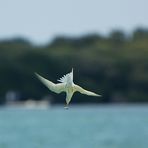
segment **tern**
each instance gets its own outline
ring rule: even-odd
[[[72,71],[69,73],[65,75],[61,78],[58,80],[56,81],[61,82],[56,84],[46,79],[39,75],[40,74],[35,73],[38,79],[50,90],[58,94],[62,92],[66,92],[66,104],[65,108],[68,108],[68,106],[71,100],[73,95],[76,91],[89,96],[93,96],[100,97],[101,95],[95,93],[84,89],[78,85],[74,84],[73,79],[73,68]]]

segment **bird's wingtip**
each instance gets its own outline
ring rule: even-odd
[[[36,72],[33,73],[37,76],[40,75]]]
[[[35,74],[37,78],[38,78],[42,77],[36,72],[33,73]]]
[[[95,93],[95,96],[97,97],[101,97],[103,96]]]

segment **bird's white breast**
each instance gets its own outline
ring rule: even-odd
[[[68,85],[68,84],[64,87],[66,88],[66,92],[69,93],[74,93],[74,87],[72,83],[72,85]]]

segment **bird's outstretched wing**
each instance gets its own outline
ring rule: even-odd
[[[65,89],[65,84],[64,83],[60,83],[56,84],[46,79],[39,75],[40,74],[35,73],[39,80],[47,87],[52,91],[56,93],[60,93],[64,91]]]
[[[74,85],[74,90],[86,95],[93,96],[102,96],[100,95],[99,95],[93,92],[86,90],[81,87],[77,85]]]

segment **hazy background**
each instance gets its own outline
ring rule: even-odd
[[[148,17],[147,19],[148,9],[147,10],[148,1],[146,0],[111,0],[110,1],[104,0],[87,0],[89,1],[81,0],[77,0],[73,1],[65,0],[60,1],[56,0],[37,0],[39,1],[33,0],[11,0],[13,1],[7,0],[0,0],[0,23],[1,21],[0,30],[0,38],[3,39],[11,38],[21,36],[26,38],[38,44],[43,43],[41,44],[47,43],[57,36],[59,35],[78,36],[84,35],[90,33],[97,33],[107,35],[113,30],[120,29],[129,34],[138,27],[147,27],[148,23]]]
[[[147,148],[148,142],[147,138],[148,136],[148,108],[147,104],[148,100],[148,14],[148,0],[88,0],[28,0],[0,0],[0,106],[0,148],[84,148]],[[65,94],[56,94],[50,91],[35,77],[34,72],[38,73],[44,77],[56,83],[59,78],[65,74],[70,72],[73,66],[74,70],[74,82],[87,89],[102,95],[102,98],[86,96],[78,93],[73,96],[69,110],[64,110],[65,100]]]
[[[101,99],[88,97],[77,94],[73,97],[73,102],[89,102],[93,103],[106,102],[147,102],[148,100],[148,46],[148,20],[147,16],[148,12],[147,6],[148,2],[146,0],[138,1],[129,0],[121,1],[117,0],[107,1],[100,1],[96,0],[90,1],[85,1],[81,0],[71,1],[66,0],[60,1],[50,1],[45,0],[41,1],[29,0],[23,1],[15,0],[11,1],[8,0],[0,2],[0,19],[1,17],[0,31],[0,102],[3,103],[14,100],[23,100],[34,99],[32,100],[49,99],[53,103],[64,103],[65,95],[56,95],[43,86],[35,77],[34,72],[38,72],[38,73],[54,82],[63,75],[71,71],[72,67],[74,68],[74,81],[84,87],[103,95]]]

